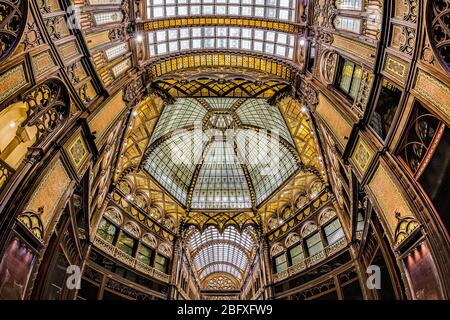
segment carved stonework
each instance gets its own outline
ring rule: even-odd
[[[27,28],[24,34],[23,43],[25,51],[26,50],[34,48],[38,46],[43,43],[43,40],[40,32],[37,27],[35,22],[34,21],[27,23]]]
[[[399,50],[402,52],[412,55],[412,54],[414,50],[416,33],[414,29],[412,28],[402,26],[402,36],[399,45]]]
[[[130,102],[138,98],[140,94],[143,89],[142,79],[140,77],[134,80],[124,88],[124,94],[123,98],[125,102]]]
[[[63,84],[56,80],[50,80],[37,87],[32,89],[25,94],[24,102],[28,104],[27,117],[21,126],[35,126],[37,129],[37,141],[43,140],[50,134],[64,124],[69,115],[69,98],[67,93]]]
[[[440,60],[443,66],[448,70],[450,70],[450,31],[449,27],[450,11],[450,0],[435,0],[433,1],[429,1],[430,9],[429,19],[430,37],[431,44]]]
[[[14,49],[17,45],[19,41],[27,20],[28,1],[22,0],[0,0],[0,61],[4,60]]]
[[[310,84],[306,82],[302,82],[300,86],[300,90],[307,104],[311,107],[316,106],[318,103],[318,95],[317,93]]]
[[[428,40],[425,40],[425,44],[422,50],[422,58],[423,60],[431,65],[435,65],[435,61],[436,61],[434,53],[432,48]]]
[[[320,64],[320,75],[323,81],[327,84],[332,84],[334,80],[334,75],[335,75],[338,56],[335,52],[327,50],[323,53]]]
[[[109,39],[112,41],[125,41],[127,37],[127,33],[125,28],[123,27],[121,28],[113,28],[113,29],[109,31]]]
[[[402,243],[406,240],[419,228],[420,228],[420,223],[413,217],[408,216],[406,217],[401,217],[401,214],[398,212],[396,212],[396,217],[398,221],[398,223],[395,232],[395,243],[397,246]]]

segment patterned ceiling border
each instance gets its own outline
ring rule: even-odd
[[[264,20],[256,18],[214,17],[199,17],[195,18],[181,18],[163,19],[139,22],[136,27],[138,31],[150,31],[170,28],[198,26],[229,26],[248,27],[266,29],[298,34],[304,29],[301,25],[293,23],[270,20]]]

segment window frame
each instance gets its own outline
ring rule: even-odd
[[[167,274],[169,269],[170,258],[158,252],[156,252],[153,260],[153,268],[154,268],[159,271],[164,273]],[[157,260],[158,257],[161,257],[165,259],[164,271],[160,270],[156,265],[161,266],[161,265]]]
[[[363,69],[361,65],[355,62],[350,59],[343,56],[339,55],[338,61],[338,65],[337,70],[334,81],[334,86],[338,92],[345,96],[347,100],[353,104],[358,96],[359,89],[361,84],[362,74]],[[353,64],[353,69],[351,78],[348,91],[347,93],[344,88],[341,87],[341,83],[343,70],[347,61]],[[352,89],[355,79],[355,71],[359,68],[361,73],[355,97],[351,96]]]
[[[117,241],[118,237],[118,235],[122,229],[118,226],[116,224],[105,217],[103,216],[96,231],[96,236],[98,236],[105,241],[106,241],[114,246]],[[103,220],[104,220],[109,224],[108,229],[111,225],[115,227],[115,231],[113,236],[112,237],[112,242],[110,242],[101,236],[99,235],[100,225]]]
[[[299,263],[307,258],[305,249],[303,239],[302,240],[291,246],[287,249],[287,252],[289,260],[289,265],[291,266],[295,265]],[[299,247],[302,249],[301,254],[304,257],[294,264],[293,259],[291,252],[295,247]],[[299,253],[296,257],[300,255]]]
[[[121,229],[121,231],[118,237],[115,245],[118,249],[127,254],[133,257],[135,257],[137,245],[140,242],[126,231]],[[120,248],[119,247],[119,242],[122,235],[123,237],[123,235],[130,238],[134,241],[132,249],[131,254],[128,253]]]
[[[345,239],[345,233],[341,222],[339,218],[336,215],[336,217],[325,223],[321,228],[323,231],[324,237],[326,241],[327,246],[329,246],[335,243],[344,237]],[[342,235],[342,236],[332,243],[330,243],[329,239],[329,235],[327,235],[326,230],[326,228],[336,221],[338,221],[340,226],[340,227],[333,231],[330,235],[332,235],[340,231],[341,229]]]
[[[304,239],[308,255],[308,257],[311,257],[317,254],[318,254],[325,249],[325,248],[321,234],[321,230],[319,228],[318,230],[309,235],[305,238]],[[316,242],[312,247],[314,247],[320,243],[322,248],[316,252],[312,254],[311,254],[309,245],[308,244],[308,240],[317,235],[319,237],[320,241]]]
[[[277,273],[283,272],[285,271],[289,268],[289,264],[287,252],[283,252],[273,257],[273,268],[276,274]],[[282,264],[284,264],[286,265],[285,269],[281,270],[278,270],[279,263],[278,265],[277,263],[277,259],[281,257],[284,256],[285,260]]]

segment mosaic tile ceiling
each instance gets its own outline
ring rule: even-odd
[[[265,200],[299,169],[299,162],[294,142],[278,107],[272,106],[263,99],[211,98],[195,99],[191,98],[179,98],[175,103],[165,107],[150,139],[150,143],[145,154],[143,164],[144,170],[178,201],[189,209],[248,209],[256,207]]]

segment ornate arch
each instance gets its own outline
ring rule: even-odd
[[[2,19],[0,26],[0,63],[3,61],[12,53],[19,43],[26,25],[28,12],[28,0],[0,0],[0,15]]]

